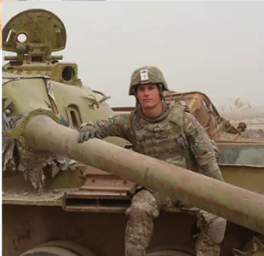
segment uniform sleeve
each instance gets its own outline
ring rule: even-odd
[[[100,137],[103,138],[110,136],[115,136],[123,138],[128,140],[127,135],[127,134],[129,130],[129,114],[124,114],[122,115],[117,115],[107,118],[109,119],[103,120],[99,120],[93,121],[86,123],[81,126],[82,127],[86,125],[89,125],[95,128]]]
[[[185,113],[185,132],[190,145],[190,149],[199,165],[201,173],[205,175],[221,181],[224,181],[222,174],[218,165],[212,142],[206,132],[204,128],[191,114]]]

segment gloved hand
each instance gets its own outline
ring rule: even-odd
[[[85,125],[81,127],[79,131],[78,143],[83,143],[85,141],[89,140],[91,138],[101,138],[95,128],[91,125]]]

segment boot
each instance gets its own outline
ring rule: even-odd
[[[125,256],[143,256],[147,255],[145,254],[145,250],[141,250],[133,247],[128,248],[130,247],[126,248]]]
[[[196,242],[196,256],[219,256],[220,254],[220,249],[221,249],[220,245],[216,243],[205,234],[204,233],[200,233]]]

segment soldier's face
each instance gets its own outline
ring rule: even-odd
[[[145,85],[142,85],[138,86],[137,91],[137,99],[139,100],[141,107],[146,109],[155,107],[159,104],[161,103],[160,93],[157,85],[155,84],[149,84]]]

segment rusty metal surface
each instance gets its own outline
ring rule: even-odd
[[[85,191],[76,190],[71,192],[71,190],[64,190],[64,192],[45,191],[41,196],[36,193],[15,193],[3,192],[2,201],[3,205],[7,205],[34,206],[57,206],[62,207],[65,211],[78,212],[117,213],[125,213],[126,209],[130,206],[130,198],[125,195],[127,194],[110,193],[98,192],[94,193]],[[174,208],[169,208],[164,211],[167,212],[180,212],[180,209]]]
[[[80,190],[92,191],[96,191],[115,192],[121,192],[126,193],[134,184],[134,183],[125,179],[104,171],[100,169],[90,166],[87,166],[85,170],[83,172],[83,177],[85,180],[83,186],[80,187]]]
[[[63,209],[67,211],[76,211],[99,212],[122,212],[129,207],[130,203],[130,197],[127,195],[129,190],[135,185],[132,182],[97,168],[91,166],[87,166],[82,173],[82,177],[84,180],[84,184],[77,190],[70,192],[65,193],[64,198],[62,205]]]
[[[3,256],[18,256],[29,249],[51,240],[70,240],[89,248],[96,256],[124,256],[124,236],[127,218],[124,213],[115,213],[111,214],[105,213],[67,212],[59,207],[45,207],[19,206],[3,205],[3,235]],[[194,249],[195,243],[194,235],[198,232],[196,225],[196,218],[187,214],[181,213],[169,213],[161,212],[160,217],[155,220],[155,225],[153,237],[148,251],[151,252],[155,251],[176,250],[185,252],[191,255],[195,255]],[[225,239],[222,244],[222,252],[221,256],[229,256],[233,247],[242,250],[246,241],[250,241],[254,233],[244,228],[229,222],[228,223]],[[19,211],[19,218],[16,216]]]
[[[210,110],[213,112],[214,116],[220,116],[217,110],[212,103],[208,96],[203,93],[196,91],[180,93],[176,93],[171,91],[168,91],[164,92],[164,95],[167,100],[178,100],[183,102],[183,104],[189,106],[190,109],[192,113],[194,113],[201,108],[201,105],[205,102]]]
[[[38,44],[35,42],[41,43],[43,50],[48,51],[47,53],[50,53],[50,51],[54,51],[63,50],[66,44],[66,31],[63,22],[55,15],[51,12],[45,10],[38,9],[33,10],[27,10],[16,15],[12,19],[8,21],[3,30],[3,37],[4,39],[3,50],[7,51],[11,51],[20,53],[17,46],[17,39],[18,35],[23,34],[27,36],[27,42],[32,42],[26,50],[26,53],[33,52],[34,47]],[[9,32],[10,36],[8,37]]]
[[[134,110],[136,108],[134,107],[112,107],[112,110],[116,112],[121,112],[119,113],[123,112],[121,113],[126,112],[130,112]]]
[[[45,206],[61,206],[63,201],[63,197],[65,192],[55,192],[55,193],[51,191],[49,192],[45,192],[41,194],[39,194],[35,192],[29,192],[31,193],[23,192],[21,190],[21,193],[3,192],[2,199],[3,206],[4,205],[24,205]]]
[[[3,232],[5,235],[3,238],[3,256],[18,256],[29,249],[51,240],[69,240],[75,242],[84,246],[93,252],[97,256],[124,256],[124,236],[127,218],[124,213],[115,213],[111,214],[107,213],[69,212],[65,211],[59,207],[45,207],[17,206],[3,205]],[[173,245],[186,251],[193,253],[195,240],[191,237],[198,232],[196,226],[195,217],[181,213],[166,213],[162,212],[159,218],[155,222],[155,226],[153,238],[150,245],[150,250],[158,247],[164,246],[168,247]],[[20,213],[19,218],[16,217],[18,212]]]

